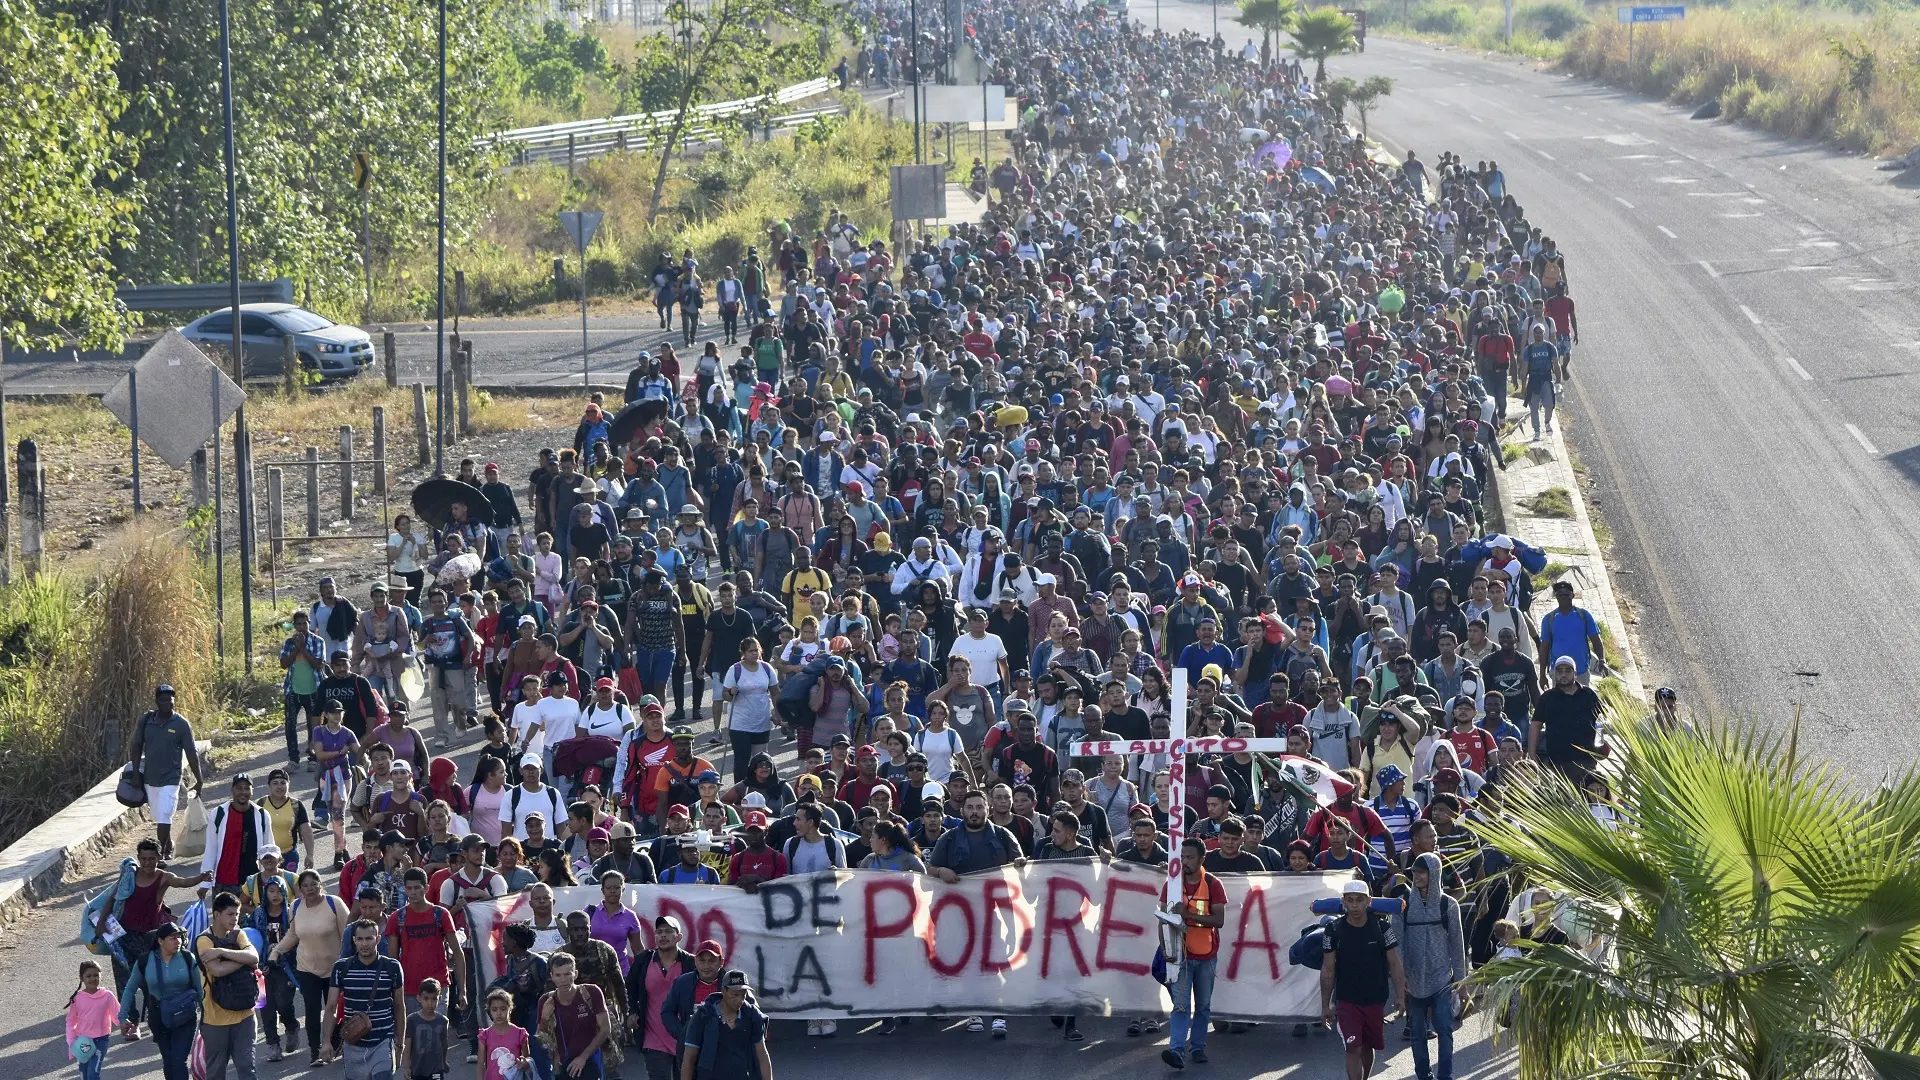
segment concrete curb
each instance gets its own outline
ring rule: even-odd
[[[1556,429],[1536,444],[1527,440],[1529,428],[1524,418],[1507,444],[1522,447],[1526,452],[1494,480],[1507,533],[1545,550],[1550,561],[1567,565],[1566,578],[1572,580],[1579,600],[1610,632],[1609,655],[1612,673],[1635,698],[1648,699],[1631,640],[1578,477],[1563,439],[1564,413],[1556,413]],[[1521,506],[1520,502],[1556,486],[1568,492],[1574,513],[1571,519],[1539,515]],[[1536,620],[1553,606],[1549,592],[1537,590],[1529,616]]]
[[[121,771],[116,769],[94,787],[0,853],[0,929],[5,929],[58,888],[69,868],[82,859],[102,853],[118,842],[125,830],[150,820],[147,807],[125,808],[114,798]]]

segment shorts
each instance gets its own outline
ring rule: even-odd
[[[178,803],[179,784],[161,786],[145,786],[145,793],[152,815],[152,819],[158,824],[171,825]]]
[[[1555,339],[1555,343],[1558,354],[1562,357],[1566,357],[1570,356],[1572,342],[1570,335],[1564,334],[1556,334]]]
[[[1347,1051],[1351,1052],[1364,1048],[1382,1051],[1385,1047],[1384,1030],[1384,1004],[1361,1005],[1338,1000],[1335,1005],[1335,1026]]]
[[[671,677],[678,652],[674,649],[643,649],[635,649],[634,664],[638,678],[645,684],[665,684]]]

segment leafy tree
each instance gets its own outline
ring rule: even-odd
[[[1375,75],[1369,77],[1347,95],[1347,102],[1360,117],[1363,138],[1367,136],[1369,115],[1372,110],[1378,106],[1381,98],[1391,95],[1393,88],[1393,79],[1383,75]]]
[[[1346,109],[1352,97],[1359,89],[1359,85],[1353,78],[1342,76],[1327,80],[1321,85],[1320,90],[1327,104],[1331,106],[1337,116],[1344,117]]]
[[[124,325],[115,300],[110,251],[133,235],[132,201],[107,186],[120,178],[132,154],[113,124],[127,103],[114,78],[115,47],[104,29],[79,27],[71,16],[40,14],[29,0],[0,0],[0,346],[53,345],[68,331],[90,345],[117,347]]]
[[[1324,82],[1326,78],[1325,62],[1328,57],[1353,50],[1356,45],[1353,20],[1335,8],[1317,8],[1302,13],[1292,20],[1292,26],[1285,31],[1293,38],[1292,50],[1297,57],[1316,61],[1315,82]]]
[[[1285,31],[1294,14],[1292,0],[1239,0],[1239,9],[1234,19],[1243,25],[1261,30],[1262,36],[1261,56],[1263,65],[1271,63],[1273,39],[1278,34]]]
[[[371,151],[376,170],[369,202],[377,259],[431,247],[436,218],[437,4],[410,0],[289,0],[274,4],[236,4],[231,7],[242,277],[253,279],[287,276],[344,304],[359,292],[361,198],[352,183],[353,153]],[[115,269],[123,278],[139,282],[225,279],[226,217],[216,0],[78,0],[77,17],[84,26],[109,29],[120,46],[117,74],[130,99],[115,128],[138,153],[138,163],[115,190],[138,201],[139,240],[115,253]],[[476,148],[475,138],[497,128],[520,74],[509,36],[531,25],[518,0],[448,0],[449,242],[457,244],[475,218],[475,197],[487,182],[486,151]]]
[[[674,48],[643,53],[642,58],[673,69],[675,97],[669,106],[674,112],[659,144],[659,161],[648,209],[649,222],[658,214],[670,164],[688,128],[702,92],[716,99],[764,94],[789,79],[812,77],[824,73],[827,45],[845,17],[826,0],[710,0],[701,4],[675,0],[666,7],[666,21],[673,28]]]
[[[1521,1080],[1605,1077],[1687,1080],[1912,1080],[1920,1071],[1920,999],[1912,990],[1920,964],[1920,775],[1912,772],[1877,787],[1858,786],[1800,755],[1796,735],[1767,735],[1750,726],[1693,733],[1616,724],[1613,742],[1625,752],[1611,777],[1615,799],[1606,824],[1571,783],[1554,773],[1507,786],[1504,812],[1484,815],[1473,827],[1479,837],[1514,859],[1528,884],[1550,890],[1551,900],[1531,909],[1537,925],[1563,930],[1564,942],[1533,941],[1517,956],[1484,966],[1474,978],[1490,989],[1490,1014],[1511,1020]]]

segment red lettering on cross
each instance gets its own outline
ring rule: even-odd
[[[1144,883],[1123,880],[1117,876],[1109,876],[1101,913],[1100,928],[1095,964],[1102,971],[1114,971],[1135,976],[1144,976],[1150,972],[1149,964],[1118,959],[1110,955],[1110,945],[1115,937],[1144,937],[1146,927],[1123,921],[1116,915],[1120,893],[1134,893],[1144,896],[1151,902],[1158,902],[1159,891]]]
[[[905,881],[883,879],[864,882],[864,920],[866,929],[864,979],[867,986],[875,985],[877,977],[876,951],[879,940],[902,936],[912,929],[919,909],[919,894]],[[884,920],[877,911],[881,894],[894,894],[906,898],[906,911],[901,918]]]
[[[1243,953],[1250,949],[1265,953],[1269,963],[1271,981],[1277,981],[1281,978],[1280,945],[1274,940],[1266,905],[1266,892],[1264,888],[1250,888],[1243,904],[1227,969],[1227,977],[1230,982],[1238,978]],[[1250,923],[1258,916],[1260,937],[1249,937]]]
[[[1086,977],[1090,972],[1077,935],[1091,897],[1078,881],[1066,876],[1056,876],[1048,879],[1042,939],[1041,979],[1049,979],[1053,940],[1056,932],[1063,932],[1079,976]],[[1062,893],[1072,893],[1072,899],[1063,901]]]

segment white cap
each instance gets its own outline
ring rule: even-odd
[[[1053,574],[1046,573],[1035,574],[1034,581],[1036,585],[1055,585],[1057,582]]]
[[[836,441],[836,434],[831,430],[822,431],[818,437],[816,442],[823,443],[831,443]]]
[[[1355,879],[1345,882],[1342,887],[1341,892],[1342,897],[1352,895],[1371,896],[1370,887],[1363,881]]]
[[[268,844],[259,848],[256,858],[263,859],[271,857],[277,859],[282,857],[282,850],[276,845]]]

